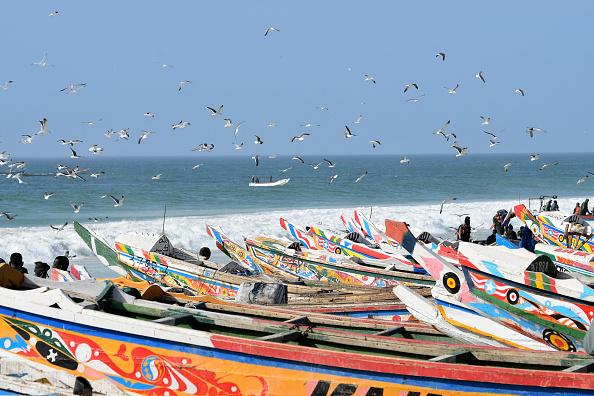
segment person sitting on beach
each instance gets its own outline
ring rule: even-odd
[[[470,222],[470,218],[468,215],[465,219],[465,220],[464,224],[460,225],[458,229],[455,234],[457,239],[458,240],[466,242],[470,242],[471,230]]]
[[[69,263],[69,259],[65,256],[57,256],[54,261],[53,264],[53,268],[55,268],[59,270],[68,271]]]
[[[580,211],[580,206],[579,202],[577,202],[573,212],[573,214],[579,215]]]
[[[28,270],[24,267],[24,264],[22,259],[22,255],[19,253],[14,253],[10,255],[10,260],[9,262],[10,266],[24,274],[28,274]]]
[[[510,240],[517,240],[518,238],[517,234],[516,233],[513,229],[513,225],[509,224],[507,226],[506,234],[506,238]]]
[[[48,278],[48,271],[50,270],[50,266],[46,263],[38,261],[39,262],[35,262],[35,266],[34,271],[35,276],[42,278]]]
[[[581,207],[579,214],[582,215],[588,215],[589,213],[588,208],[589,204],[589,200],[587,197],[582,204]]]
[[[497,231],[496,229],[493,229],[492,234],[488,237],[487,238],[485,243],[487,244],[485,245],[491,245],[496,243],[496,239]]]
[[[554,200],[551,206],[551,211],[559,211],[559,207],[557,201],[558,200]]]

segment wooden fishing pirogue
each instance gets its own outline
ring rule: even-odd
[[[130,394],[147,395],[390,395],[586,395],[594,388],[594,374],[587,373],[594,362],[594,358],[586,354],[559,352],[539,352],[432,342],[405,338],[406,332],[400,327],[372,334],[312,326],[306,316],[284,322],[253,318],[242,315],[210,312],[199,305],[191,307],[174,306],[135,298],[123,292],[108,281],[53,282],[23,275],[4,264],[0,269],[1,279],[13,288],[0,287],[0,331],[3,336],[0,348],[4,353],[91,379],[106,378]]]
[[[135,280],[145,280],[165,286],[180,287],[199,293],[225,298],[235,298],[240,286],[243,282],[263,282],[270,283],[285,282],[289,295],[289,304],[293,303],[314,305],[331,303],[340,304],[368,303],[368,315],[377,316],[389,315],[378,310],[377,303],[383,301],[398,301],[389,287],[382,288],[362,285],[331,284],[327,282],[304,279],[297,284],[293,281],[268,275],[256,276],[247,276],[228,273],[220,270],[225,265],[207,260],[199,260],[189,252],[180,250],[187,260],[178,259],[151,251],[152,245],[145,249],[132,246],[122,236],[116,242],[117,250],[113,249],[100,237],[90,230],[75,221],[73,226],[79,235],[97,256],[103,264]],[[420,293],[429,296],[429,289],[417,288]],[[162,239],[167,237],[161,236],[157,239]]]

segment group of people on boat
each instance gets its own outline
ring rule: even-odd
[[[559,211],[559,207],[558,203],[556,199],[554,200],[551,199],[546,202],[546,204],[542,206],[542,211]]]
[[[28,269],[24,267],[23,259],[21,254],[17,252],[11,254],[10,259],[8,264],[13,268],[24,274],[28,274]],[[48,271],[50,270],[50,266],[46,263],[39,261],[35,262],[34,274],[38,277],[45,278],[49,278]],[[68,257],[64,256],[57,256],[54,260],[52,267],[60,270],[67,271],[69,267],[69,261]],[[0,258],[0,264],[6,264],[4,259]]]
[[[589,205],[589,200],[587,197],[581,204],[577,201],[575,208],[574,206],[573,214],[578,215],[590,215],[594,214],[594,207],[593,207],[591,212],[588,207]]]
[[[530,229],[526,227],[522,226],[516,234],[512,224],[509,224],[509,220],[515,216],[515,214],[510,214],[504,209],[497,211],[497,212],[493,218],[492,234],[488,236],[484,242],[487,245],[495,244],[497,241],[497,234],[501,235],[511,241],[519,241],[518,247],[524,247],[530,251],[534,251],[534,246],[536,242]],[[470,216],[466,216],[463,224],[459,226],[455,234],[457,240],[467,242],[471,242],[471,233],[472,229]]]
[[[256,177],[252,176],[251,181],[251,183],[260,183],[259,178],[254,178]],[[269,181],[271,183],[273,182],[273,178],[271,175]]]

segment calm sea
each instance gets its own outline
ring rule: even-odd
[[[576,184],[594,166],[594,154],[543,154],[539,160],[531,162],[529,154],[475,155],[457,158],[451,155],[410,156],[410,164],[401,164],[399,156],[351,156],[327,158],[337,165],[330,169],[325,161],[317,169],[282,155],[272,159],[262,156],[258,167],[250,157],[217,157],[202,153],[193,157],[159,158],[125,158],[99,157],[79,159],[28,159],[26,174],[55,173],[57,164],[89,169],[83,180],[49,176],[22,176],[23,185],[0,174],[0,211],[18,214],[10,223],[4,216],[0,218],[0,257],[7,259],[13,251],[22,252],[27,267],[37,260],[49,262],[67,250],[85,265],[94,263],[91,252],[72,229],[72,219],[84,223],[111,242],[119,233],[133,231],[158,234],[163,228],[174,244],[196,251],[205,245],[216,251],[214,242],[205,232],[205,224],[219,225],[233,238],[256,234],[288,236],[277,222],[281,216],[299,225],[320,224],[341,229],[340,213],[352,216],[353,208],[369,213],[373,207],[372,220],[381,224],[385,218],[401,220],[440,236],[449,237],[461,222],[459,215],[470,214],[476,239],[488,235],[492,216],[500,208],[510,208],[519,202],[527,204],[529,198],[556,194],[562,210],[571,211],[577,202],[594,196],[594,176]],[[290,178],[289,184],[277,187],[247,187],[252,175],[264,181]],[[315,166],[323,157],[303,156],[305,162]],[[110,195],[118,198],[125,197],[123,206],[115,207]],[[57,234],[49,225],[60,226],[66,222],[70,224]],[[439,213],[441,201],[454,197],[458,199],[444,204],[443,213]],[[84,206],[76,214],[70,203]],[[44,199],[44,192],[56,192],[49,200]],[[100,271],[96,276],[105,276],[98,264],[91,270]],[[99,171],[106,172],[97,179],[89,175]],[[559,163],[541,170],[544,163]],[[91,218],[108,218],[95,223]],[[504,165],[508,163],[513,163],[505,173]],[[221,253],[212,256],[225,261]],[[330,184],[330,177],[337,174],[337,178]],[[515,229],[521,224],[514,219]],[[152,180],[159,173],[162,178]],[[5,165],[0,171],[8,171]],[[355,183],[366,172],[366,176]]]

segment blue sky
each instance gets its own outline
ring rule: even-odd
[[[592,51],[594,3],[587,1],[554,2],[388,1],[301,1],[297,2],[221,1],[125,2],[29,1],[3,3],[0,30],[3,38],[0,84],[12,79],[7,90],[0,89],[0,150],[11,154],[11,158],[39,156],[70,157],[70,150],[56,140],[83,139],[75,148],[79,155],[91,156],[88,148],[95,144],[104,148],[102,156],[240,155],[379,154],[457,154],[443,136],[432,134],[450,120],[446,133],[455,133],[461,145],[469,148],[469,155],[496,153],[590,152],[594,138],[589,123],[593,81],[589,76],[594,64]],[[37,133],[42,118],[48,118],[50,134],[35,137],[32,144],[20,144],[21,135]],[[129,141],[103,136],[109,129],[130,131]],[[60,89],[77,83],[87,83],[78,93],[66,94]],[[234,124],[244,121],[235,140],[234,127],[224,128],[224,118],[231,118]],[[498,134],[501,144],[491,148],[485,130]],[[216,145],[212,153],[192,151],[203,142]],[[526,127],[538,127],[548,131],[529,138]],[[171,126],[183,119],[192,125],[173,131]],[[217,109],[223,104],[222,116],[212,116],[207,106]],[[358,136],[344,140],[345,124]],[[32,63],[39,62],[46,52],[49,66],[43,68]],[[142,130],[155,132],[138,145]],[[290,142],[293,136],[310,133],[303,141]],[[413,83],[420,87],[403,93],[405,85]],[[491,117],[491,125],[483,125],[480,116]],[[460,84],[455,95],[444,88]],[[379,140],[382,144],[373,150],[369,140]],[[255,135],[259,135],[265,144],[255,146]],[[486,84],[474,76],[482,70]],[[269,26],[280,29],[263,36]],[[102,119],[91,127],[82,122]],[[425,94],[417,103],[405,101]],[[378,83],[364,81],[367,73]],[[237,151],[231,142],[245,144]],[[445,52],[445,62],[434,54]],[[178,91],[180,81],[191,80]],[[300,126],[308,123],[321,125],[307,128]],[[147,112],[155,113],[155,118],[142,116]],[[524,98],[514,90],[524,89]],[[279,127],[267,127],[273,120]],[[361,123],[352,123],[362,114]],[[161,61],[174,67],[161,67]],[[61,15],[49,17],[56,10]]]

